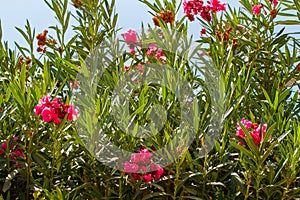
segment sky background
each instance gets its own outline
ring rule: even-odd
[[[26,44],[25,41],[21,35],[14,27],[18,27],[24,30],[25,28],[26,20],[28,19],[31,25],[31,27],[36,29],[36,35],[46,29],[50,26],[56,24],[56,20],[54,17],[54,13],[49,9],[44,0],[11,0],[9,1],[5,1],[5,3],[1,4],[0,11],[0,17],[2,25],[3,36],[2,40],[8,41],[10,47],[14,47],[14,43],[15,41],[21,45],[21,46]],[[137,0],[116,0],[116,9],[119,14],[118,26],[123,28],[125,31],[131,28],[138,30],[141,28],[141,23],[152,23],[152,16],[148,12],[148,8],[143,4]],[[189,32],[199,34],[199,25],[194,21]],[[232,6],[238,6],[238,0],[226,0],[222,2],[226,2]],[[70,0],[69,9],[74,10]],[[183,8],[181,11],[183,12]]]

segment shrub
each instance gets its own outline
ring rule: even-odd
[[[184,0],[180,3],[175,0],[154,1],[140,0],[143,5],[148,7],[154,24],[142,25],[140,32],[133,30],[124,31],[117,28],[118,15],[114,9],[115,1],[101,0],[71,0],[75,10],[71,13],[68,0],[48,0],[44,1],[55,14],[58,23],[36,34],[28,20],[24,29],[16,28],[27,42],[27,46],[16,45],[17,50],[8,49],[8,43],[1,40],[0,47],[0,186],[3,199],[105,199],[109,198],[132,199],[295,199],[300,198],[299,150],[300,140],[298,81],[300,75],[299,64],[299,40],[294,33],[287,33],[281,25],[294,25],[299,23],[300,6],[297,0],[280,1],[272,0],[240,0],[241,7],[235,8],[218,0]],[[201,25],[198,35],[191,36],[188,31],[192,21]],[[111,146],[118,146],[124,155],[106,160],[116,150]],[[72,26],[73,37],[65,38],[72,17],[77,21]],[[153,68],[156,76],[149,81],[149,74]],[[191,131],[196,130],[191,141]],[[152,119],[158,119],[153,126]],[[184,83],[188,88],[176,83]],[[116,92],[125,96],[115,96]],[[171,162],[163,162],[164,158]]]

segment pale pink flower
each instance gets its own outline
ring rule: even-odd
[[[125,42],[129,45],[130,49],[133,49],[135,45],[139,42],[138,39],[136,31],[135,31],[131,29],[126,32],[127,33],[122,34],[122,36]]]
[[[131,163],[127,161],[126,161],[124,165],[124,172],[130,173],[134,173],[138,171],[139,167],[137,164]]]
[[[148,171],[148,166],[142,165],[140,166],[140,170],[145,172]]]
[[[78,85],[76,81],[74,81],[70,80],[70,85],[71,89],[75,89]]]

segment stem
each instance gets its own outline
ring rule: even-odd
[[[259,160],[258,163],[256,173],[256,188],[255,186],[256,194],[256,199],[258,200],[259,198],[259,191],[260,187],[261,175],[260,170],[261,172],[261,163]]]
[[[173,184],[175,184],[174,188],[173,199],[176,199],[177,193],[177,186],[179,178],[179,165],[177,161],[176,163],[176,168],[175,179],[175,183]]]
[[[247,200],[249,196],[249,193],[251,181],[251,174],[248,174],[248,179],[246,185],[247,183],[247,188],[244,200]]]
[[[284,200],[287,199],[287,192],[289,189],[290,181],[287,181],[287,184],[285,189],[284,190],[282,199]]]
[[[121,173],[121,176],[119,180],[119,198],[122,198],[122,192],[123,188],[122,185],[123,187],[122,179],[123,181],[122,177],[123,179],[123,173]]]
[[[30,168],[31,164],[31,149],[33,140],[32,139],[34,132],[32,133],[28,133],[30,134],[29,138],[28,149],[26,157],[26,164],[27,162],[26,171],[26,199],[29,200],[30,198],[30,182],[31,172]]]
[[[55,126],[53,126],[53,136],[52,134],[53,145],[52,152],[51,167],[50,184],[50,190],[52,189],[54,185],[53,180],[54,182],[54,170],[55,170],[54,166],[56,166],[55,163],[57,161],[55,161],[57,149],[58,144],[57,140],[57,136],[59,135],[57,130]]]
[[[51,167],[50,184],[50,190],[53,186],[54,174],[53,169],[55,161],[56,147],[56,141],[54,141],[54,143],[52,151]]]
[[[206,197],[205,196],[205,194],[206,186],[205,188],[206,184],[206,177],[207,173],[206,175],[207,163],[207,156],[204,157],[203,172],[203,179],[202,192],[201,190],[202,194],[202,198]]]

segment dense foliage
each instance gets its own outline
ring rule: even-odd
[[[153,24],[142,24],[141,31],[117,29],[118,15],[115,9],[115,0],[44,0],[56,17],[58,23],[37,32],[28,21],[24,28],[16,28],[27,42],[26,46],[15,45],[17,50],[10,49],[7,42],[2,41],[2,31],[0,31],[0,177],[1,199],[215,199],[300,199],[300,112],[298,92],[300,72],[299,33],[287,33],[284,26],[300,25],[300,5],[298,0],[240,0],[240,8],[234,8],[217,0],[204,1],[200,0],[158,0],[152,1],[138,0],[149,8]],[[142,85],[138,83],[144,79],[152,65],[167,66],[183,77],[194,91],[194,104],[181,105],[177,91],[157,84]],[[101,127],[109,142],[131,152],[124,165],[113,169],[98,158],[87,144],[103,139],[91,131],[96,124]],[[103,57],[108,64],[92,93],[77,80],[93,79],[96,72],[87,63],[91,58],[90,53],[108,44],[116,50],[114,38],[121,34],[128,50],[116,58],[117,52],[110,51]],[[113,94],[120,78],[125,75],[136,85],[128,101],[129,119],[125,112],[118,112],[112,118]],[[192,107],[196,117],[193,123],[197,129],[195,136],[189,145],[173,142],[176,137],[184,138],[186,132],[177,131],[183,119],[181,106]],[[222,117],[213,125],[221,130],[211,150],[200,155],[200,150],[208,141],[203,139],[210,133],[212,117],[221,110]],[[200,73],[214,73],[209,70],[200,68],[190,61],[190,53],[201,58],[207,56],[211,59],[210,65],[219,78],[203,77]],[[179,152],[182,156],[165,166],[154,159],[154,154],[167,144],[171,144],[170,151],[161,156],[172,156]],[[132,120],[141,125],[149,125],[151,133],[149,137],[142,138],[138,128],[133,125],[131,136],[121,128]],[[163,127],[158,131],[151,126],[150,114],[165,116]],[[197,23],[201,25],[198,35],[191,36],[188,29]],[[164,114],[156,112],[151,104],[159,104],[168,111]],[[85,94],[92,94],[90,101],[80,101]],[[197,44],[193,52],[188,52],[192,44]],[[67,32],[71,32],[73,37],[66,37]],[[88,137],[81,136],[83,132],[88,133]],[[70,24],[72,17],[77,23]],[[89,118],[91,114],[96,118]]]

